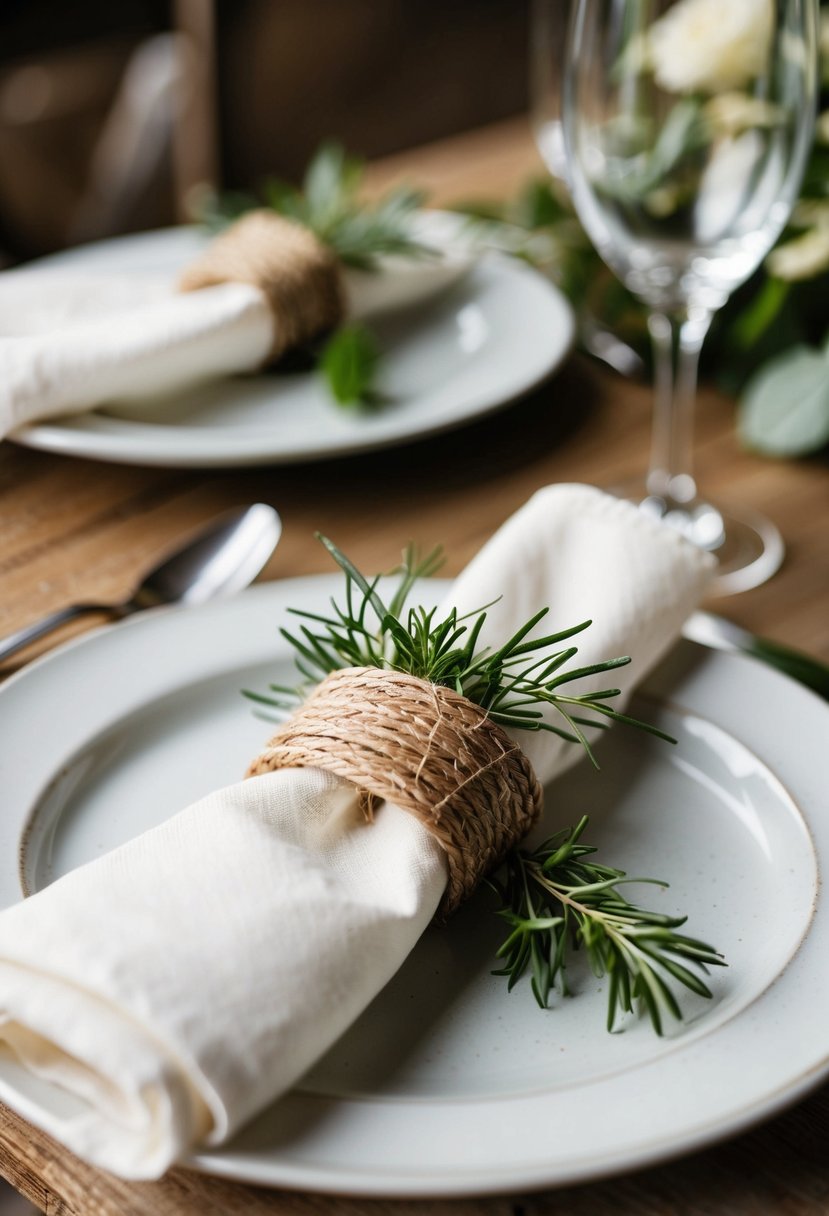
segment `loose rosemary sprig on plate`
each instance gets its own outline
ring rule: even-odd
[[[267,694],[244,691],[258,706],[284,714],[306,698],[310,689],[330,672],[355,665],[404,672],[453,689],[486,710],[489,717],[506,728],[550,732],[582,746],[596,768],[598,763],[583,728],[606,727],[611,720],[633,725],[670,742],[675,741],[655,727],[618,712],[608,704],[621,691],[614,687],[580,694],[566,690],[571,681],[610,671],[630,662],[628,656],[571,668],[578,647],[565,644],[592,624],[589,620],[540,637],[530,637],[549,610],[541,609],[495,650],[478,644],[490,604],[462,616],[453,608],[440,617],[435,608],[406,607],[416,580],[434,575],[444,560],[440,548],[421,559],[412,545],[404,551],[397,587],[387,603],[379,593],[380,575],[369,581],[327,537],[318,537],[345,575],[343,605],[332,598],[329,616],[296,609],[291,612],[303,621],[298,631],[280,630],[293,649],[302,681],[297,687],[271,684]],[[512,850],[501,871],[489,881],[502,902],[497,912],[511,928],[498,952],[510,990],[529,969],[535,1000],[546,1009],[554,985],[567,995],[567,952],[583,947],[595,974],[609,977],[608,1028],[612,1029],[619,1014],[641,1005],[660,1035],[665,1014],[682,1017],[669,983],[673,981],[706,998],[711,992],[689,964],[703,970],[724,960],[711,946],[675,932],[686,920],[638,908],[627,901],[617,888],[628,882],[662,883],[653,879],[630,879],[621,871],[585,859],[597,850],[579,842],[588,821],[584,816],[577,826],[555,835],[534,851]],[[552,708],[557,718],[551,722],[544,716]]]
[[[666,1015],[681,1021],[682,1014],[669,982],[673,980],[701,997],[710,998],[711,992],[692,966],[704,972],[711,966],[725,965],[722,956],[706,943],[676,932],[688,920],[644,909],[629,902],[618,889],[622,884],[639,883],[668,886],[656,879],[627,877],[624,872],[586,859],[598,850],[579,841],[589,821],[585,815],[575,827],[558,833],[532,851],[513,849],[499,875],[488,880],[502,902],[497,914],[506,920],[511,930],[497,952],[504,966],[493,974],[507,976],[509,991],[527,971],[531,973],[531,988],[540,1007],[547,1008],[555,985],[564,996],[569,994],[566,969],[568,949],[584,948],[594,975],[608,978],[607,1029],[612,1031],[619,1015],[632,1012],[636,1002],[646,1011],[657,1034],[662,1035]]]

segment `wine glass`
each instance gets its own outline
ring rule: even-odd
[[[569,206],[569,190],[567,160],[561,117],[561,96],[565,57],[565,47],[571,9],[571,0],[531,0],[529,58],[531,126],[536,144],[551,178],[554,193]],[[645,364],[641,356],[602,320],[600,306],[597,312],[591,305],[590,295],[595,287],[602,296],[602,284],[594,284],[588,296],[578,301],[578,326],[580,343],[591,353],[625,376],[637,376],[643,373]]]
[[[772,575],[782,562],[783,544],[775,525],[751,512],[726,510],[699,496],[692,469],[692,426],[699,353],[714,313],[755,270],[779,236],[795,202],[812,137],[816,99],[818,0],[574,0],[565,55],[562,117],[568,181],[576,213],[604,261],[647,308],[655,361],[655,406],[650,464],[645,483],[629,496],[720,558],[716,592],[728,594],[757,586]]]
[[[570,17],[570,0],[532,0],[530,20],[530,75],[531,121],[536,144],[552,177],[567,187],[567,159],[561,119],[561,90],[565,59],[565,46]]]

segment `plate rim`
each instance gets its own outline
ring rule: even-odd
[[[549,313],[545,323],[550,336],[537,366],[522,376],[522,364],[514,364],[514,387],[506,394],[484,388],[474,395],[474,400],[452,416],[431,421],[423,425],[410,424],[388,434],[336,436],[334,442],[320,448],[306,444],[284,450],[253,427],[247,434],[222,428],[192,428],[193,449],[182,452],[180,441],[191,429],[187,425],[167,428],[140,421],[106,416],[111,430],[72,426],[73,417],[31,424],[6,437],[26,448],[120,464],[202,468],[273,466],[322,462],[405,445],[456,430],[509,407],[543,384],[564,362],[575,344],[576,326],[574,310],[564,294],[546,276],[522,262],[493,251],[484,253],[461,280],[446,291],[468,291],[470,303],[475,297],[475,277],[494,278],[495,284],[523,291],[528,283],[545,298]],[[181,225],[94,242],[30,263],[32,269],[83,267],[88,250],[96,268],[100,268],[94,253],[102,247],[126,247],[157,238],[173,243],[173,234],[181,232],[183,242],[193,231],[193,225]],[[436,210],[427,214],[460,220],[454,213]]]
[[[633,1153],[625,1147],[615,1155],[605,1152],[600,1160],[577,1160],[568,1164],[504,1164],[474,1173],[443,1171],[430,1177],[398,1170],[391,1174],[357,1165],[352,1169],[311,1166],[287,1160],[269,1161],[243,1153],[243,1160],[233,1158],[233,1142],[214,1150],[192,1154],[179,1163],[216,1176],[260,1185],[290,1187],[325,1193],[406,1198],[442,1198],[490,1194],[508,1190],[514,1192],[586,1182],[664,1161],[692,1152],[739,1133],[795,1103],[820,1084],[829,1072],[829,1051],[823,1047],[821,1057],[774,1088],[759,1101],[752,1097],[725,1118],[715,1114],[677,1139],[675,1131]],[[60,678],[60,664],[78,662],[105,637],[111,638],[127,630],[136,640],[148,629],[166,628],[162,621],[190,620],[194,612],[208,625],[212,617],[228,614],[231,622],[241,605],[250,604],[269,618],[273,629],[275,658],[279,654],[276,638],[276,614],[306,593],[323,596],[340,584],[337,575],[313,575],[258,584],[235,598],[196,608],[176,607],[162,609],[94,630],[56,649],[14,675],[0,687],[0,709],[36,676],[49,680],[52,668]],[[704,652],[731,671],[759,672],[778,692],[785,688],[824,717],[829,710],[821,700],[786,677],[747,656],[717,651],[686,640],[682,645]],[[360,1099],[341,1099],[303,1092],[300,1101],[343,1108],[360,1104]],[[815,934],[815,924],[825,939],[826,929],[819,896],[815,913],[803,943]],[[825,867],[826,841],[822,853],[812,833],[820,870]],[[395,1105],[394,1097],[371,1102],[376,1110]],[[791,964],[774,979],[772,987],[779,987]],[[3,866],[2,885],[8,880],[8,866]],[[432,580],[436,590],[447,584],[441,580]],[[500,1103],[524,1100],[507,1096]],[[790,790],[789,776],[781,778]]]

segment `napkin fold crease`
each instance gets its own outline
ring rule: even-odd
[[[372,825],[363,822],[352,787],[319,770],[281,770],[217,791],[166,822],[0,914],[0,1099],[91,1162],[130,1178],[154,1178],[199,1143],[218,1144],[295,1083],[359,1015],[402,963],[435,913],[447,879],[442,850],[418,821],[390,803],[381,806]],[[484,643],[502,640],[542,606],[551,606],[539,634],[593,617],[594,625],[579,638],[579,665],[631,653],[634,662],[613,673],[624,699],[672,643],[705,589],[714,561],[665,526],[589,487],[561,485],[541,490],[493,537],[453,585],[445,604],[466,611],[502,597],[488,612]],[[582,750],[546,732],[515,734],[545,783],[578,759]],[[559,808],[549,830],[567,825]],[[599,685],[585,679],[577,691]]]

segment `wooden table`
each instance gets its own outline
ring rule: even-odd
[[[524,401],[465,430],[376,456],[357,457],[324,465],[236,471],[182,472],[113,466],[34,453],[4,442],[0,449],[0,635],[60,605],[82,598],[116,599],[128,591],[136,575],[168,545],[230,505],[262,499],[279,507],[285,535],[264,576],[281,578],[325,570],[329,565],[312,535],[317,528],[334,537],[364,567],[379,569],[393,565],[404,542],[443,543],[449,552],[447,573],[457,572],[492,531],[540,485],[566,479],[610,485],[642,471],[647,447],[650,395],[645,386],[628,383],[576,356],[557,377]],[[793,1109],[757,1130],[676,1163],[615,1180],[539,1195],[468,1201],[385,1202],[296,1195],[233,1185],[176,1169],[158,1184],[127,1184],[90,1168],[7,1111],[0,1110],[0,1171],[49,1216],[209,1216],[331,1213],[335,1216],[508,1216],[619,1216],[824,1216],[829,1210],[829,1087],[824,1087]],[[785,463],[751,457],[738,448],[733,433],[733,403],[709,389],[701,393],[698,433],[699,478],[712,495],[764,510],[778,522],[788,544],[786,565],[767,586],[712,606],[747,628],[829,659],[829,478],[824,460]],[[539,166],[524,123],[514,121],[390,159],[371,169],[374,188],[404,174],[431,187],[435,202],[508,193]],[[15,670],[13,659],[0,672]]]

